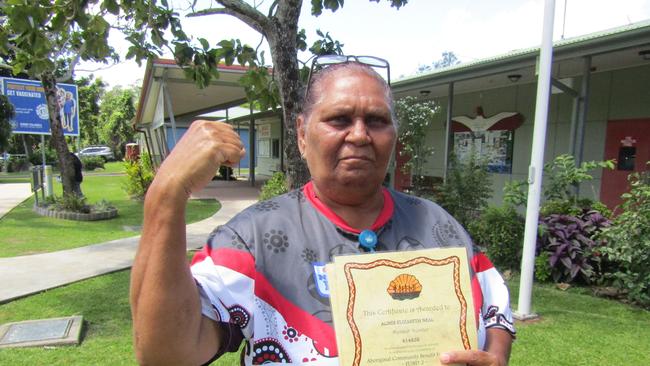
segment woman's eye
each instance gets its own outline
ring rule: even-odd
[[[371,116],[366,119],[366,121],[367,125],[372,126],[382,126],[388,124],[389,122],[386,118],[379,116]]]
[[[350,123],[350,119],[348,117],[344,116],[337,116],[328,120],[329,124],[334,125],[332,126],[342,127],[347,125]]]

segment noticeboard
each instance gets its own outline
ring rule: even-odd
[[[49,115],[44,91],[40,81],[11,78],[1,78],[2,94],[6,95],[15,109],[15,117],[11,122],[13,134],[31,134],[50,135]],[[57,98],[60,108],[63,131],[65,136],[79,136],[78,97],[77,86],[70,84],[57,84]]]

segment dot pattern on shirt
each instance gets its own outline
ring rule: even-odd
[[[284,253],[289,246],[288,237],[283,231],[279,230],[269,230],[271,231],[264,234],[263,243],[266,249],[273,251],[275,253],[280,253],[280,252]]]
[[[253,348],[254,352],[253,359],[253,364],[258,365],[270,363],[290,363],[292,362],[287,353],[276,339],[270,338],[264,338],[255,342]]]
[[[257,203],[254,207],[254,209],[258,211],[267,212],[273,211],[279,209],[280,205],[276,202],[272,200],[266,200],[268,201],[264,201]]]

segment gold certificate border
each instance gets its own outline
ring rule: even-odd
[[[386,266],[399,269],[407,268],[419,264],[428,264],[434,266],[440,266],[453,264],[453,279],[455,292],[461,307],[461,313],[459,325],[463,346],[468,351],[471,347],[466,328],[467,316],[467,302],[462,292],[460,282],[460,258],[457,256],[451,256],[446,258],[437,260],[425,257],[420,257],[414,258],[405,262],[397,262],[386,259],[382,259],[367,263],[357,263],[351,262],[344,264],[344,271],[349,289],[349,299],[347,309],[347,320],[353,334],[355,349],[355,354],[352,365],[358,366],[361,360],[362,344],[360,334],[353,315],[356,296],[356,288],[351,271],[352,269],[367,270],[382,266]]]

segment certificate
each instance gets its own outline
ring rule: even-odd
[[[386,252],[335,257],[334,262],[326,267],[330,292],[330,296],[340,364],[344,366],[370,365],[385,366],[439,365],[439,355],[445,351],[477,349],[476,326],[466,248],[442,248],[400,252]]]

